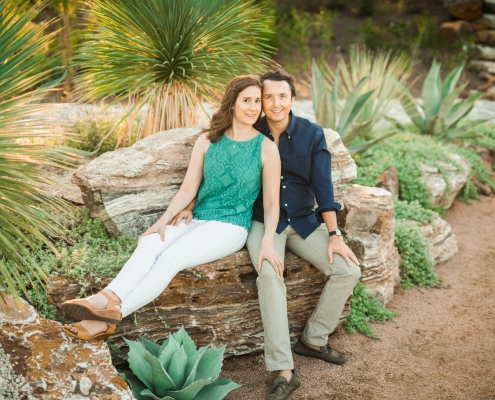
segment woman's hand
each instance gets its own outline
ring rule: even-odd
[[[277,274],[282,277],[284,269],[283,260],[279,253],[275,249],[273,242],[269,242],[264,240],[262,242],[260,251],[258,259],[258,270],[261,270],[263,260],[267,260],[272,266]]]
[[[167,224],[164,220],[160,219],[143,233],[140,237],[139,239],[140,239],[145,236],[152,234],[157,233],[159,234],[162,241],[163,242],[165,242],[165,227]]]
[[[186,225],[190,225],[189,224],[193,218],[193,214],[191,210],[187,208],[185,208],[176,215],[169,223],[169,225],[175,226],[177,227],[182,219],[186,219]]]

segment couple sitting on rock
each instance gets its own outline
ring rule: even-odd
[[[290,110],[296,95],[292,77],[280,72],[268,72],[260,78],[253,76],[240,76],[229,82],[218,111],[213,115],[210,125],[198,139],[193,149],[189,166],[182,185],[162,217],[141,236],[137,248],[117,276],[104,290],[93,296],[65,302],[61,307],[65,313],[81,322],[64,326],[64,331],[71,336],[86,340],[109,338],[121,319],[158,297],[180,270],[217,260],[241,249],[246,243],[254,266],[258,274],[257,285],[264,331],[266,369],[279,372],[266,398],[276,400],[285,399],[301,384],[294,370],[290,343],[285,283],[283,277],[285,247],[311,263],[329,277],[316,307],[294,349],[296,353],[338,364],[345,363],[346,356],[328,346],[328,337],[337,324],[345,303],[361,275],[356,257],[343,241],[337,226],[336,214],[341,208],[334,198],[331,176],[331,158],[322,128],[293,114]]]

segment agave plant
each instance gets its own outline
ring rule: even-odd
[[[372,132],[378,122],[389,113],[403,95],[397,87],[396,82],[405,83],[410,76],[411,64],[407,58],[400,56],[394,56],[390,53],[374,53],[355,46],[351,48],[348,66],[341,55],[338,63],[337,70],[333,71],[328,64],[323,63],[323,71],[313,64],[312,96],[316,99],[313,103],[317,121],[320,125],[334,129],[341,135],[343,142],[347,145],[357,137],[363,138],[364,142],[358,145],[350,146],[349,151],[360,152],[365,150],[375,143],[393,134],[377,138],[373,138]]]
[[[222,366],[225,346],[219,349],[208,348],[208,346],[198,349],[183,327],[177,332],[171,335],[160,345],[140,337],[141,342],[125,340],[129,347],[128,362],[132,371],[121,372],[121,376],[128,382],[135,397],[139,400],[151,398],[157,400],[221,400],[231,391],[241,386],[228,379],[218,379]]]
[[[90,15],[96,30],[88,35],[86,44],[82,46],[76,58],[81,71],[78,81],[82,95],[82,100],[92,101],[112,97],[115,103],[127,98],[131,106],[124,118],[131,124],[140,110],[144,112],[139,137],[147,136],[159,131],[198,123],[202,111],[201,100],[216,102],[223,91],[228,80],[237,75],[255,71],[263,67],[263,62],[268,61],[268,46],[265,39],[259,39],[266,31],[266,18],[259,3],[254,0],[231,1],[227,0],[120,0],[111,1],[95,0],[90,3]]]
[[[70,163],[74,155],[70,149],[56,146],[46,115],[50,112],[50,105],[39,103],[46,95],[55,82],[33,90],[48,78],[54,71],[48,67],[49,60],[44,57],[43,51],[51,42],[57,31],[47,35],[43,34],[51,21],[35,24],[31,22],[48,2],[43,2],[27,7],[27,1],[0,0],[0,84],[0,285],[16,299],[22,291],[27,295],[26,283],[44,282],[45,274],[33,260],[28,250],[32,245],[32,240],[39,240],[49,248],[56,252],[49,239],[50,236],[61,236],[64,230],[52,221],[54,215],[70,212],[70,207],[62,201],[43,190],[42,186],[56,184],[45,171],[38,167],[44,165],[59,165],[59,162]]]
[[[441,65],[434,60],[423,85],[422,100],[421,106],[415,102],[409,90],[399,83],[397,84],[404,95],[401,99],[402,106],[418,129],[423,133],[440,136],[448,139],[452,139],[466,136],[463,131],[475,125],[487,121],[485,120],[477,120],[465,125],[461,129],[457,127],[458,123],[467,116],[474,106],[475,101],[482,96],[482,92],[476,92],[470,95],[467,99],[459,100],[459,96],[466,87],[467,83],[462,84],[456,88],[459,79],[462,73],[464,65],[461,65],[451,71],[443,82],[440,76],[440,71]]]

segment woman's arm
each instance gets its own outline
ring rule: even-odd
[[[270,262],[278,275],[283,276],[283,262],[281,257],[274,247],[274,238],[279,219],[280,207],[280,188],[281,164],[279,152],[277,146],[267,138],[263,143],[263,149],[262,153],[263,165],[262,179],[263,189],[263,197],[264,219],[265,230],[258,260],[258,270],[260,270],[264,259]]]
[[[165,227],[172,218],[183,209],[190,204],[197,194],[198,190],[203,178],[203,167],[204,157],[211,141],[206,138],[206,134],[202,134],[196,142],[192,151],[190,162],[183,182],[179,190],[173,198],[169,206],[161,218],[146,231],[140,237],[154,233],[159,233],[162,241],[165,241]]]

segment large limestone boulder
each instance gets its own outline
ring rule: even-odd
[[[0,312],[0,343],[4,354],[8,356],[9,367],[17,377],[13,379],[17,387],[7,398],[12,399],[19,397],[25,399],[40,399],[49,400],[72,399],[129,400],[134,399],[126,383],[118,374],[112,364],[108,346],[102,341],[84,341],[74,340],[64,333],[60,324],[40,317],[30,305],[22,301],[23,309],[19,309],[14,303],[11,296],[3,292],[3,297],[7,300],[6,309]],[[12,371],[7,376],[12,380]]]
[[[225,354],[227,357],[255,352],[262,350],[264,336],[257,294],[256,280],[257,274],[252,265],[247,250],[243,250],[217,261],[180,272],[172,281],[166,290],[156,299],[122,321],[113,337],[113,344],[117,347],[127,349],[123,337],[134,339],[139,335],[160,342],[166,338],[170,330],[175,331],[183,325],[199,347],[209,344],[216,347],[227,345]],[[293,341],[301,334],[305,324],[316,304],[327,278],[314,267],[287,251],[285,261],[285,282],[287,289],[288,313],[291,337]],[[59,307],[64,300],[75,298],[81,289],[76,282],[66,277],[53,277],[49,279],[48,290],[49,302]],[[108,279],[97,283],[93,280],[88,288],[88,293],[96,292],[107,284]],[[340,318],[341,325],[350,311],[348,302]],[[118,363],[123,361],[123,355],[113,359]]]
[[[395,224],[393,198],[391,193],[385,189],[369,187],[353,184],[348,187],[344,195],[345,209],[338,214],[339,227],[343,231],[347,243],[360,261],[362,273],[361,281],[367,285],[367,289],[376,293],[385,305],[393,296],[394,288],[400,281],[400,271],[399,267],[400,257],[394,244]]]
[[[431,202],[434,207],[442,207],[449,208],[452,204],[455,198],[466,182],[470,173],[471,167],[468,161],[462,157],[455,154],[448,154],[453,161],[453,163],[438,162],[445,172],[445,178],[442,174],[438,167],[422,164],[421,167],[431,198]]]
[[[189,162],[192,148],[203,127],[197,126],[164,131],[154,134],[138,142],[130,148],[123,148],[113,152],[106,153],[86,165],[82,166],[74,173],[73,180],[81,190],[83,199],[92,217],[101,219],[112,236],[124,233],[135,237],[140,235],[161,216],[181,184]],[[325,133],[328,145],[332,155],[332,177],[337,201],[342,201],[342,195],[348,182],[356,178],[356,166],[349,153],[343,145],[339,135],[334,131],[327,129]]]

